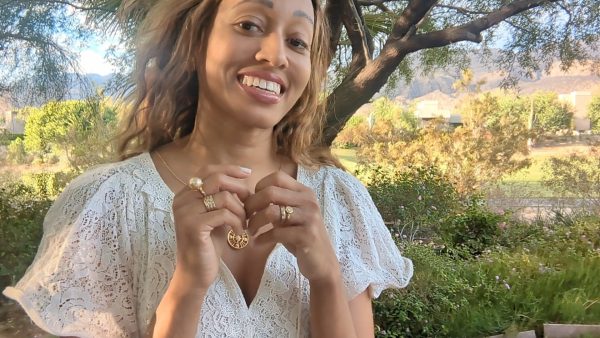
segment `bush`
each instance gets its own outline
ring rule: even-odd
[[[543,184],[556,192],[560,194],[568,193],[585,200],[589,205],[589,211],[595,212],[600,212],[600,148],[595,148],[587,155],[573,154],[564,158],[557,158],[553,157],[546,160],[543,164],[543,170],[545,174],[543,178]]]
[[[432,246],[421,245],[413,242],[408,244],[403,253],[406,257],[410,257],[413,261],[415,273],[408,287],[400,290],[386,290],[374,303],[374,309],[377,337],[446,337],[450,335],[447,325],[452,319],[453,313],[462,307],[468,305],[465,295],[471,292],[468,281],[458,273],[462,268],[463,262],[455,260],[447,255],[441,254]]]
[[[356,173],[363,181],[368,182],[368,189],[374,202],[385,221],[395,223],[391,228],[393,233],[401,237],[413,239],[419,232],[425,236],[429,236],[438,228],[441,221],[449,214],[455,213],[460,204],[458,194],[450,184],[433,168],[414,168],[410,171],[401,172],[393,169],[389,169],[379,166],[359,166]]]
[[[481,204],[474,202],[469,205],[465,211],[458,214],[447,217],[440,229],[440,234],[444,242],[451,247],[472,256],[476,256],[481,254],[487,249],[499,243],[501,227],[506,225],[507,219],[503,216],[489,210]]]
[[[42,172],[40,173],[35,173],[25,174],[22,178],[23,183],[30,189],[35,196],[39,196],[43,198],[48,198],[48,199],[56,197],[64,188],[69,182],[77,176],[77,173],[73,172]]]
[[[25,149],[24,143],[22,138],[16,138],[8,145],[7,150],[7,161],[10,163],[19,165],[20,164],[25,164],[31,162],[31,156],[28,155]]]
[[[600,293],[600,216],[587,215],[543,223],[513,223],[501,228],[500,238],[513,238],[510,242],[498,244],[474,259],[459,259],[442,246],[415,242],[403,244],[404,255],[414,260],[415,274],[407,289],[386,291],[374,303],[377,337],[479,337],[506,332],[539,329],[542,323],[568,323],[597,324],[600,317],[600,303],[597,298]]]
[[[52,202],[45,197],[36,195],[33,189],[19,182],[13,181],[3,181],[0,187],[0,229],[0,275],[9,276],[16,280],[21,277],[34,257],[42,235],[42,227],[43,219]],[[0,285],[1,289],[7,285]]]

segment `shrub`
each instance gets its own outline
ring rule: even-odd
[[[465,211],[458,214],[447,217],[440,229],[440,234],[445,243],[450,246],[471,256],[481,255],[487,249],[499,243],[502,224],[506,224],[507,219],[502,215],[493,212],[489,210],[483,205],[477,202],[470,203]]]
[[[442,219],[447,215],[455,212],[459,205],[459,196],[452,186],[433,168],[414,168],[410,171],[399,171],[379,166],[359,166],[357,174],[363,181],[368,182],[368,189],[374,202],[385,221],[394,223],[391,229],[393,233],[413,239],[417,233],[428,236],[437,229]]]
[[[467,280],[458,273],[462,268],[463,262],[457,261],[446,255],[438,253],[433,246],[422,245],[415,243],[409,243],[402,254],[413,259],[415,270],[415,275],[406,289],[396,290],[386,290],[374,303],[374,308],[377,337],[446,337],[450,334],[447,325],[452,319],[453,313],[462,307],[468,305],[467,300],[464,296],[472,291]]]
[[[36,195],[33,189],[19,182],[13,181],[3,181],[0,186],[0,229],[0,275],[11,276],[13,280],[20,278],[34,258],[42,233],[42,225],[43,219],[51,203],[45,196]],[[6,285],[0,285],[1,289]]]
[[[10,142],[7,148],[7,160],[9,163],[18,164],[16,165],[28,163],[31,161],[31,156],[28,155],[25,149],[24,143],[22,138],[17,138]]]
[[[30,189],[35,196],[39,196],[45,198],[53,198],[57,196],[71,180],[75,178],[77,174],[74,172],[41,172],[39,173],[35,173],[25,174],[22,178],[23,183]]]
[[[589,211],[600,211],[600,148],[596,147],[588,154],[572,154],[564,158],[559,158],[553,157],[546,160],[543,164],[543,170],[545,174],[543,178],[543,184],[556,192],[560,194],[568,193],[585,200],[591,207]]]
[[[441,246],[431,244],[403,243],[404,255],[411,258],[415,265],[415,275],[406,289],[385,291],[374,303],[377,337],[480,337],[504,332],[538,329],[542,323],[571,323],[596,324],[600,315],[600,283],[600,216],[589,215],[573,217],[566,223],[559,221],[528,223],[513,223],[501,229],[503,236],[516,239],[505,247],[502,242],[473,259],[458,259]]]

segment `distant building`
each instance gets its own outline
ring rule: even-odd
[[[13,134],[24,134],[25,122],[17,117],[17,111],[11,110],[4,112],[4,125],[0,127],[0,129],[4,129],[7,132]]]
[[[24,130],[25,122],[22,120],[17,118],[17,113],[12,107],[7,99],[3,97],[0,97],[0,131],[3,131],[14,134],[23,134]]]
[[[447,121],[447,123],[453,126],[457,126],[462,124],[462,118],[460,114],[453,114],[450,107],[442,107],[439,100],[422,100],[417,102],[415,108],[415,117],[421,121],[426,122],[438,118],[442,118]]]
[[[563,102],[571,104],[574,108],[573,124],[574,130],[581,132],[588,131],[591,129],[591,124],[590,120],[588,116],[588,109],[590,104],[592,100],[592,95],[590,92],[577,91],[567,94],[559,94],[559,100]]]

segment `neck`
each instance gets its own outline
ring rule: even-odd
[[[246,126],[240,125],[234,121],[228,120],[221,116],[214,118],[205,115],[201,117],[199,115],[194,129],[189,136],[182,139],[184,152],[189,156],[191,162],[197,165],[208,164],[229,164],[243,166],[251,169],[256,173],[262,172],[267,173],[280,169],[282,160],[276,153],[276,144],[272,134],[272,130],[250,129]]]

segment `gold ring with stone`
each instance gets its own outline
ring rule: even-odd
[[[204,183],[202,179],[198,177],[191,177],[188,184],[191,189],[194,190],[198,191],[204,196],[206,196],[206,194],[203,188]]]
[[[289,206],[285,206],[284,210],[285,214],[285,221],[289,221],[290,220],[292,215],[294,212],[294,211],[293,207]]]
[[[279,206],[280,212],[280,219],[281,223],[285,223],[287,216],[285,209],[285,206]]]
[[[207,212],[210,212],[217,209],[215,201],[213,195],[207,195],[203,198],[203,202],[207,210]]]

